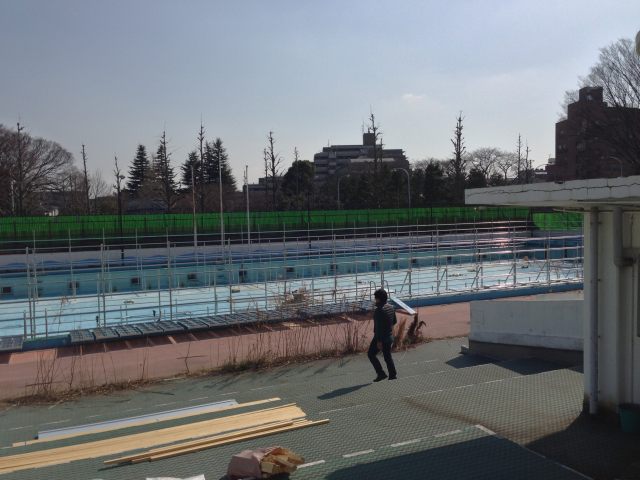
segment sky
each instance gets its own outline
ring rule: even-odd
[[[291,164],[296,146],[302,159],[310,159],[327,144],[360,144],[363,123],[374,112],[387,148],[403,148],[411,161],[429,158],[448,158],[457,115],[462,111],[466,149],[491,146],[514,151],[519,133],[528,144],[535,165],[543,165],[554,152],[554,130],[565,91],[574,88],[597,60],[599,49],[622,38],[633,38],[640,27],[640,1],[548,0],[401,0],[389,1],[331,0],[315,1],[293,0],[0,0],[0,124],[13,128],[19,120],[30,134],[56,141],[73,153],[79,166],[81,145],[86,144],[89,170],[101,170],[105,179],[112,177],[114,155],[127,170],[139,143],[154,152],[165,129],[175,170],[197,145],[196,136],[202,120],[208,140],[220,137],[227,148],[233,172],[240,185],[245,165],[249,165],[249,181],[255,183],[263,170],[262,151],[272,130],[284,170]]]

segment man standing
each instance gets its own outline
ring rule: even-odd
[[[377,289],[374,294],[375,304],[374,317],[374,336],[371,342],[368,352],[368,357],[378,375],[373,381],[378,382],[388,377],[376,356],[381,349],[389,373],[388,380],[393,380],[397,378],[396,369],[391,354],[391,350],[393,342],[393,327],[396,322],[395,309],[386,302],[388,298],[387,293],[384,289]]]

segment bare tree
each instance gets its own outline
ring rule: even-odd
[[[382,154],[382,132],[380,131],[380,127],[376,124],[375,115],[371,111],[369,119],[368,133],[373,134],[373,160],[374,174],[378,173],[379,165],[381,159],[377,158]]]
[[[532,161],[530,157],[530,153],[531,151],[528,145],[528,141],[525,139],[525,147],[524,164],[526,169],[526,173],[525,178],[526,183],[530,183],[533,182],[534,173],[533,172]]]
[[[472,165],[477,171],[481,172],[484,178],[488,180],[491,175],[495,170],[497,166],[497,163],[502,153],[498,148],[492,147],[483,147],[475,150],[470,153],[469,159]]]
[[[48,209],[56,207],[59,213],[65,215],[78,215],[86,212],[83,175],[75,166],[70,165],[69,167],[56,173],[54,180],[47,190],[48,195],[44,207]]]
[[[565,91],[564,95],[563,100],[560,104],[561,110],[558,116],[558,121],[566,120],[567,116],[568,104],[574,103],[578,101],[578,90],[568,90],[570,91]],[[585,79],[580,79],[581,84]]]
[[[125,178],[121,171],[119,167],[118,162],[117,156],[114,156],[114,160],[115,164],[114,173],[116,182],[115,185],[117,197],[117,205],[119,224],[120,244],[121,250],[121,259],[124,260],[123,234],[122,201],[122,182]]]
[[[511,152],[500,151],[500,154],[496,160],[495,165],[496,170],[500,172],[503,177],[505,182],[508,182],[509,176],[517,171],[517,160],[516,155]]]
[[[82,144],[82,149],[81,153],[83,164],[84,188],[86,199],[86,213],[88,216],[91,212],[90,203],[89,186],[89,182],[87,170],[87,158],[84,144]]]
[[[519,132],[516,147],[516,160],[517,170],[516,177],[517,183],[521,183],[521,179],[523,163],[522,150],[522,140]]]
[[[269,200],[269,181],[268,183],[269,175],[269,157],[268,153],[267,148],[263,148],[263,155],[264,177],[265,186],[264,200],[266,206]]]
[[[98,200],[108,195],[109,191],[109,187],[106,181],[102,178],[102,174],[99,170],[95,170],[89,177],[89,196],[93,203],[93,212],[97,214],[100,210],[98,204]]]
[[[588,126],[592,131],[592,135],[597,136],[606,142],[614,155],[633,167],[634,172],[640,172],[640,115],[637,109],[640,108],[640,57],[635,53],[633,40],[624,38],[601,49],[598,61],[591,69],[588,75],[579,79],[579,87],[590,86],[603,86],[604,101],[611,107],[616,109],[617,120],[608,124],[600,122],[593,122]],[[567,91],[565,95],[565,103],[574,103],[577,99],[577,91]]]
[[[369,118],[369,124],[366,132],[373,137],[371,141],[373,149],[373,174],[369,180],[361,176],[362,180],[361,187],[367,185],[371,188],[363,188],[361,191],[363,196],[369,198],[372,203],[369,204],[381,209],[384,197],[378,193],[384,191],[385,178],[383,178],[382,165],[383,146],[382,137],[382,132],[373,112],[371,112]]]
[[[9,214],[16,215],[15,207],[14,182],[11,175],[12,168],[14,167],[12,160],[13,144],[14,136],[12,132],[4,127],[0,123],[0,214],[5,215]]]
[[[299,172],[300,174],[299,169],[296,169],[296,197],[299,196],[300,185],[299,176],[300,178]],[[300,160],[299,153],[297,147],[294,146],[294,158],[292,166],[293,165],[299,165],[298,163]]]
[[[19,122],[15,132],[0,127],[2,140],[2,150],[0,161],[0,166],[7,172],[13,212],[18,215],[23,215],[35,212],[40,202],[42,194],[55,188],[61,172],[71,167],[73,160],[73,155],[58,144],[54,142],[40,138],[34,138],[24,132],[24,128]]]
[[[198,142],[199,150],[199,161],[200,163],[198,179],[199,189],[198,196],[200,209],[200,213],[204,213],[205,195],[205,171],[204,167],[205,163],[204,153],[205,141],[205,133],[204,126],[201,120],[201,123],[197,138]],[[195,181],[194,184],[195,189]]]
[[[466,148],[464,144],[464,138],[462,133],[463,129],[463,121],[462,112],[460,112],[456,120],[456,126],[454,130],[454,136],[451,140],[453,147],[453,156],[448,166],[453,183],[454,193],[454,201],[460,203],[464,203],[464,190],[466,175]]]
[[[279,154],[275,152],[274,146],[275,142],[272,131],[270,131],[268,137],[268,144],[266,150],[266,157],[268,178],[266,179],[267,183],[271,182],[272,205],[275,210],[276,205],[276,201],[279,183],[279,177],[281,174],[281,169],[280,167],[282,160]]]

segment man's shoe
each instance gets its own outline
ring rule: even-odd
[[[383,373],[382,374],[378,374],[378,376],[372,381],[374,382],[378,382],[387,378],[387,375]]]
[[[397,375],[394,374],[394,375],[389,376],[388,379],[391,380],[395,380],[397,379]]]

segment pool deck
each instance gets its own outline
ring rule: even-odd
[[[93,387],[107,383],[118,383],[165,378],[218,368],[231,363],[257,359],[256,348],[265,356],[282,356],[286,349],[293,357],[304,355],[309,356],[341,347],[348,336],[355,334],[360,343],[369,341],[372,331],[370,314],[339,317],[318,321],[283,322],[279,324],[159,336],[59,348],[0,354],[0,400],[14,398],[49,389],[65,390],[69,387]],[[453,304],[418,308],[419,318],[427,324],[422,333],[428,338],[437,339],[467,336],[469,331],[469,303]]]
[[[203,474],[207,480],[221,480],[232,455],[246,449],[280,444],[302,455],[308,463],[291,478],[347,480],[358,479],[414,479],[467,480],[475,479],[580,480],[587,478],[630,480],[640,478],[640,436],[620,432],[618,428],[582,415],[583,376],[579,368],[566,368],[533,359],[498,361],[458,353],[465,338],[440,339],[394,355],[400,376],[397,381],[370,382],[374,375],[365,354],[293,364],[267,370],[193,378],[180,378],[133,390],[83,397],[74,401],[41,405],[0,407],[3,428],[0,435],[0,457],[30,451],[153,430],[164,425],[155,425],[94,434],[86,437],[11,448],[11,443],[32,438],[38,431],[109,420],[231,399],[244,402],[280,396],[280,404],[296,402],[312,420],[329,418],[329,424],[238,443],[168,459],[105,469],[103,457],[1,475],[2,480],[61,479],[142,480],[149,477],[187,477]],[[175,421],[172,425],[210,418],[214,414]],[[431,317],[453,312],[441,307],[431,310]]]

